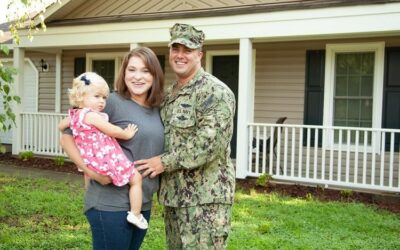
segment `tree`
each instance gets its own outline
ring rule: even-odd
[[[20,41],[19,30],[27,30],[29,39],[33,40],[33,33],[41,30],[45,31],[46,27],[44,21],[43,15],[45,11],[45,7],[51,3],[56,1],[54,0],[8,0],[7,10],[9,10],[7,14],[7,19],[10,23],[9,28],[13,42],[18,45]],[[3,99],[3,113],[0,113],[0,131],[6,132],[16,125],[15,122],[15,115],[12,109],[13,106],[21,103],[20,97],[13,93],[13,89],[14,77],[17,73],[17,68],[4,66],[0,60],[0,95]],[[0,42],[0,54],[9,55],[9,47]],[[37,15],[40,19],[40,26],[37,27],[34,20]],[[0,142],[0,152],[5,152],[5,148]],[[17,11],[17,15],[13,14]],[[3,33],[1,29],[0,33]]]

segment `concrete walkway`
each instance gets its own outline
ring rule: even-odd
[[[83,177],[84,176],[75,174],[48,170],[43,170],[43,169],[23,167],[14,165],[7,165],[3,163],[0,163],[0,173],[4,173],[12,176],[16,176],[34,178],[44,178],[62,181],[71,182],[83,183]]]

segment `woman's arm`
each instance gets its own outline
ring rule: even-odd
[[[103,185],[106,185],[111,183],[111,179],[109,176],[105,176],[97,173],[87,167],[83,160],[77,147],[72,136],[73,135],[66,134],[62,134],[60,139],[60,143],[62,147],[71,160],[76,164],[78,168],[82,170],[87,175],[92,179],[96,180],[98,182]]]
[[[127,140],[132,138],[138,130],[136,125],[132,124],[130,124],[124,129],[121,128],[112,124],[107,121],[100,115],[94,112],[88,112],[85,117],[85,121],[86,123],[94,126],[102,132],[109,136],[116,138]]]

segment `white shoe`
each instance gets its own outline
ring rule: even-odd
[[[128,215],[127,218],[128,222],[132,223],[133,224],[139,228],[142,229],[147,229],[148,227],[148,223],[145,218],[144,218],[142,214],[141,214],[137,216],[132,213],[133,212],[128,211]]]

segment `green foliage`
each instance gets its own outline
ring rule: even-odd
[[[3,105],[3,112],[0,113],[0,131],[7,131],[11,129],[12,125],[15,125],[15,115],[12,109],[13,103],[19,104],[21,103],[20,98],[13,94],[12,90],[13,78],[17,72],[15,68],[11,67],[5,67],[0,61],[0,94],[2,97],[3,102],[0,105]]]
[[[46,26],[44,20],[44,16],[45,8],[49,1],[45,0],[19,0],[15,1],[10,1],[6,9],[12,9],[21,3],[25,6],[25,11],[18,13],[17,17],[13,11],[8,12],[7,18],[10,22],[9,29],[13,38],[13,40],[16,44],[20,44],[20,39],[19,30],[26,30],[28,39],[32,41],[34,33],[35,33],[41,30],[46,31]],[[31,11],[33,5],[39,6],[43,7],[39,10],[34,11],[37,13],[35,16],[32,15],[32,9]],[[34,17],[38,17],[39,22],[38,26],[35,25],[35,21]],[[54,0],[60,3],[61,3],[61,0]]]
[[[340,194],[342,198],[347,199],[348,199],[353,195],[353,191],[349,189],[342,189],[344,190],[340,190]]]
[[[269,182],[272,178],[272,176],[267,173],[263,173],[265,174],[259,176],[256,181],[256,185],[260,186],[264,186],[264,187],[268,185]]]
[[[249,194],[237,191],[232,214],[232,227],[229,237],[227,250],[290,249],[400,249],[400,242],[397,238],[400,234],[400,216],[358,203],[326,202],[285,197],[275,193],[255,193]],[[83,213],[83,196],[84,190],[82,182],[39,179],[18,178],[0,173],[0,249],[91,249],[91,240],[90,229]],[[165,229],[162,216],[163,209],[154,196],[150,226],[141,249],[147,250],[160,249],[165,249]]]
[[[0,153],[2,154],[6,153],[6,147],[5,146],[1,144],[1,139],[0,141]]]
[[[21,160],[26,161],[33,158],[34,156],[33,152],[31,151],[23,151],[25,152],[20,152],[19,155],[20,159],[23,159]]]
[[[312,194],[313,193],[306,193],[306,198],[305,196],[306,200],[310,201],[314,200],[314,198]]]
[[[19,45],[20,41],[19,31],[23,30],[27,30],[29,40],[33,40],[33,33],[41,29],[45,31],[46,27],[44,21],[43,14],[45,10],[44,8],[39,12],[38,16],[40,20],[40,28],[36,27],[31,11],[28,9],[34,4],[38,4],[45,6],[48,1],[42,0],[18,0],[14,1],[9,1],[7,8],[7,19],[10,23],[9,28],[14,43]],[[15,120],[16,118],[11,106],[21,103],[20,97],[14,94],[12,90],[13,89],[14,77],[17,73],[17,70],[13,67],[5,67],[0,61],[0,95],[3,101],[3,110],[0,114],[0,131],[6,132],[16,125]],[[17,6],[21,2],[27,9],[22,13],[18,13],[20,16],[9,16],[11,15],[15,15],[14,11],[10,11],[13,7]],[[9,56],[9,47],[0,43],[0,56],[3,54]],[[61,4],[60,0],[57,1]]]
[[[258,226],[257,231],[261,233],[262,234],[266,234],[271,232],[272,227],[271,223],[267,223],[269,222],[262,224],[261,224]]]
[[[62,156],[57,156],[53,159],[56,166],[63,166],[65,163],[65,158]]]

